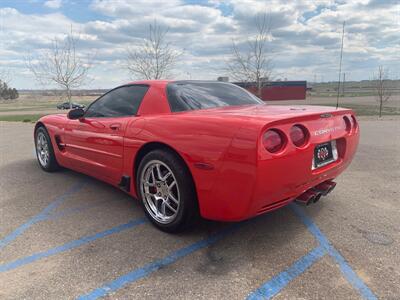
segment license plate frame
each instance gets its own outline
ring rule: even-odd
[[[312,163],[312,170],[317,169],[327,165],[334,162],[338,159],[338,155],[336,143],[336,140],[332,140],[327,142],[316,145],[314,149]]]

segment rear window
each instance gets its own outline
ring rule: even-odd
[[[182,111],[203,109],[227,106],[233,106],[248,105],[261,104],[264,102],[249,92],[235,85],[229,83],[215,82],[202,82],[180,81],[168,83],[167,89],[168,99],[172,111],[177,112]]]

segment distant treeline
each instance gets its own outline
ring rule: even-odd
[[[20,96],[19,95],[18,91],[14,88],[9,87],[6,83],[0,80],[0,100],[11,100],[16,99]]]
[[[19,92],[21,95],[25,94],[29,95],[50,96],[59,95],[63,93],[65,91],[59,90],[27,90],[23,89],[22,91],[20,88]],[[71,91],[72,96],[96,96],[104,94],[106,92],[112,88],[108,89],[95,89],[91,90],[85,89],[75,90]]]
[[[374,88],[376,86],[377,82],[376,80],[363,80],[361,81],[344,81],[346,82],[341,81],[341,85],[345,84],[347,86],[345,87],[359,88],[366,89],[370,88]],[[338,83],[337,81],[331,81],[329,82],[308,82],[309,87],[310,86],[322,88],[333,88],[337,87]],[[386,80],[385,80],[387,87],[393,89],[400,89],[400,80],[396,80],[388,79]]]

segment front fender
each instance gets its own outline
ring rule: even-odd
[[[40,126],[44,126],[49,134],[52,144],[57,161],[61,165],[65,166],[68,162],[65,159],[57,145],[56,136],[61,140],[64,138],[65,128],[67,124],[68,120],[67,116],[64,114],[55,114],[53,115],[47,115],[40,118],[37,122],[35,126],[34,135],[36,130]]]

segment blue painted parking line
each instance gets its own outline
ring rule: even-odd
[[[374,300],[378,298],[375,295],[361,279],[357,275],[347,262],[343,256],[336,250],[326,237],[320,230],[314,222],[305,214],[304,210],[295,204],[290,204],[292,209],[318,241],[320,244],[326,251],[336,262],[339,266],[342,273],[348,281],[361,295],[365,299],[369,299]]]
[[[275,276],[264,284],[259,288],[248,296],[247,300],[270,299],[278,293],[285,287],[294,279],[300,275],[323,256],[326,252],[322,246],[318,246],[311,251],[309,253],[298,260],[292,265],[284,271]]]
[[[73,249],[96,240],[137,226],[146,223],[148,219],[140,218],[118,226],[112,228],[98,233],[93,235],[86,236],[76,240],[71,241],[63,245],[50,249],[46,251],[36,253],[32,255],[24,257],[12,262],[0,265],[0,273],[4,272],[32,263],[41,259],[49,257],[65,251]]]
[[[5,237],[0,240],[0,250],[4,248],[7,245],[14,240],[26,230],[34,224],[47,218],[48,214],[55,209],[65,201],[67,197],[77,192],[84,186],[84,182],[78,182],[71,186],[66,192],[59,196],[39,213],[30,219],[25,223],[21,225],[11,233]]]
[[[238,229],[243,223],[236,223],[222,230],[212,234],[208,237],[171,253],[171,254],[161,259],[148,264],[141,268],[136,269],[111,281],[87,294],[78,297],[79,300],[93,299],[97,299],[117,290],[121,288],[127,284],[132,283],[162,268],[175,262],[179,259],[184,257],[194,252],[217,242]]]

